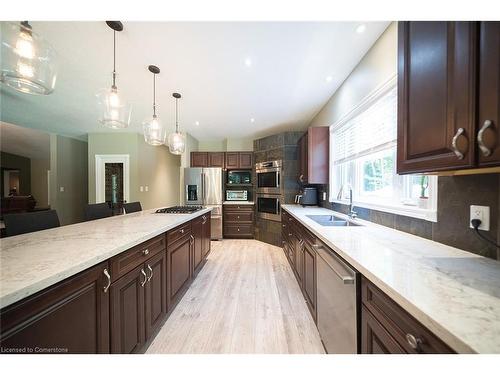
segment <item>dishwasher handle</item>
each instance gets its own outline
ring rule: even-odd
[[[349,275],[343,275],[331,265],[329,260],[325,259],[325,256],[320,253],[323,253],[330,258],[335,262],[340,264],[344,268],[350,269],[347,265],[335,256],[326,251],[322,245],[314,244],[313,247],[317,252],[320,257],[328,264],[330,269],[339,277],[344,285],[355,284],[356,279],[355,276]]]

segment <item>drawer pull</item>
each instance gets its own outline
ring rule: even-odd
[[[240,216],[238,214],[237,218],[240,219]]]
[[[422,340],[409,333],[405,336],[408,343],[412,349],[416,350],[420,350],[420,345],[422,344]]]
[[[147,248],[142,251],[143,256],[145,256],[149,254],[149,248],[148,250]]]
[[[183,234],[184,234],[184,229],[180,229],[180,233]]]
[[[237,228],[237,231],[240,232],[240,228]]]
[[[286,224],[282,224],[283,229],[285,226],[286,228]]]
[[[292,237],[292,233],[288,233],[289,238],[291,235]]]
[[[147,280],[147,276],[144,270],[145,269],[141,269],[141,273],[144,277],[144,281],[141,282],[141,287],[145,287],[144,286],[146,283],[148,279]]]
[[[111,278],[109,273],[107,269],[105,268],[103,271],[103,272],[107,279],[107,285],[103,287],[103,290],[105,294],[108,290],[111,284]]]
[[[153,275],[153,270],[152,268],[148,263],[147,267],[150,272],[150,274],[147,278],[147,281],[148,283],[151,279]]]

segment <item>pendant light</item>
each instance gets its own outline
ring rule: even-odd
[[[57,54],[50,44],[43,38],[33,31],[32,27],[26,20],[18,23],[1,22],[1,44],[0,59],[1,65],[0,82],[20,92],[39,95],[48,95],[54,91],[56,80],[56,60]]]
[[[156,79],[156,75],[160,73],[160,69],[156,66],[152,65],[149,65],[148,69],[153,75],[153,115],[151,119],[149,119],[143,123],[144,138],[146,143],[151,144],[149,145],[157,146],[165,144],[166,136],[166,129],[162,125],[156,114],[156,87],[155,83]]]
[[[116,83],[116,32],[121,32],[123,29],[123,24],[119,21],[106,21],[106,23],[113,31],[113,61],[112,84],[111,88],[101,89],[97,95],[99,106],[99,122],[105,126],[114,129],[127,128],[130,122],[131,110],[131,106],[119,95]]]
[[[178,114],[178,101],[181,97],[181,94],[177,93],[173,93],[172,95],[175,99],[175,111],[176,115],[175,126],[176,124],[175,132],[170,134],[168,138],[168,143],[169,149],[172,154],[178,155],[182,154],[185,150],[185,138],[183,134],[179,131]]]

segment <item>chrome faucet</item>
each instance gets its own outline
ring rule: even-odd
[[[348,215],[351,219],[355,219],[357,217],[357,213],[358,212],[354,211],[353,200],[353,195],[352,188],[353,187],[349,186],[349,211]]]

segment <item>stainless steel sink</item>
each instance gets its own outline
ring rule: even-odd
[[[319,224],[323,226],[361,226],[360,224],[354,223],[340,218],[333,215],[306,215],[306,216]]]

